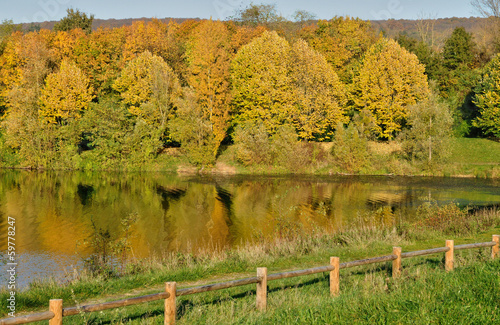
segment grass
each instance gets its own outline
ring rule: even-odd
[[[327,273],[291,279],[268,282],[268,307],[265,313],[255,310],[255,285],[177,298],[177,314],[178,324],[427,324],[431,323],[448,324],[497,324],[500,320],[500,309],[497,302],[500,297],[500,260],[489,261],[487,249],[457,253],[456,269],[448,274],[442,269],[442,257],[415,258],[403,261],[403,275],[395,280],[390,276],[391,270],[389,263],[372,266],[341,270],[340,296],[333,298],[329,294]],[[65,324],[163,324],[163,301],[116,309],[104,312],[85,314],[64,318]]]
[[[418,224],[402,225],[392,229],[388,229],[365,226],[355,230],[342,231],[333,235],[316,230],[314,234],[283,232],[287,236],[264,240],[256,245],[211,253],[167,255],[162,258],[135,262],[128,265],[127,274],[121,277],[102,278],[98,276],[82,275],[63,287],[53,283],[33,284],[29,290],[17,293],[17,313],[46,309],[48,300],[55,298],[63,299],[66,307],[90,302],[117,300],[127,296],[134,296],[159,292],[164,289],[164,282],[177,281],[179,287],[198,285],[253,276],[257,267],[268,266],[269,273],[327,265],[331,256],[340,256],[341,262],[390,254],[393,246],[402,246],[404,251],[409,251],[444,246],[445,239],[454,239],[456,244],[491,241],[491,234],[500,232],[500,211],[494,210],[476,212],[469,214],[451,205],[446,207],[428,206],[421,210],[422,215]],[[388,306],[374,306],[378,300],[388,304],[395,304],[404,291],[397,295],[395,288],[404,287],[405,283],[390,279],[390,264],[354,269],[342,273],[343,293],[336,301],[329,298],[325,274],[273,283],[270,287],[270,308],[268,313],[262,314],[254,310],[254,295],[252,286],[186,297],[179,300],[180,321],[187,323],[263,323],[280,322],[289,323],[296,318],[306,323],[316,319],[334,319],[341,320],[373,307],[379,312],[374,317],[375,322],[383,322],[384,317],[389,317]],[[128,321],[140,323],[161,323],[163,309],[160,302],[118,309],[103,313],[84,314],[73,318],[75,324],[118,323]],[[417,290],[421,293],[427,282],[441,277],[441,257],[421,259],[410,259],[404,278],[418,280],[425,274],[424,283],[415,282],[415,287],[404,290]],[[463,266],[480,261],[476,269],[487,260],[485,250],[460,255],[458,265]],[[349,297],[357,309],[349,309],[337,315],[337,311],[325,312],[316,305],[335,310],[343,306],[341,302]],[[429,286],[426,290],[428,297],[439,294],[437,284]],[[7,292],[0,292],[0,299],[4,300],[8,298]],[[445,222],[436,224],[436,214]],[[375,299],[370,296],[372,291],[381,297]],[[438,302],[429,300],[427,308]],[[483,276],[497,279],[490,274]],[[303,313],[302,306],[308,306]],[[360,319],[361,323],[370,319]]]
[[[454,138],[453,143],[451,161],[455,163],[466,164],[475,164],[479,165],[486,164],[493,164],[500,165],[500,142],[486,139],[472,138]]]
[[[445,173],[451,176],[468,176],[484,178],[500,178],[500,142],[486,139],[460,138],[453,139],[452,153],[451,158]]]
[[[454,138],[451,142],[451,155],[447,163],[439,163],[431,168],[425,164],[406,160],[401,153],[401,145],[397,142],[381,142],[369,141],[367,147],[370,157],[366,166],[358,166],[351,170],[344,170],[336,164],[331,155],[331,143],[313,143],[309,144],[321,155],[311,160],[297,158],[295,153],[290,153],[290,160],[306,161],[301,168],[291,168],[284,165],[255,164],[246,166],[238,162],[235,155],[235,146],[225,147],[217,161],[227,166],[231,166],[233,174],[290,174],[297,173],[323,175],[339,174],[386,175],[441,176],[495,178],[500,178],[500,142],[478,138]],[[215,173],[220,172],[217,167],[211,171]]]

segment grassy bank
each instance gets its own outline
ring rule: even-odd
[[[130,261],[121,277],[107,277],[85,274],[81,274],[62,287],[54,283],[33,284],[29,290],[17,294],[17,313],[45,309],[49,299],[58,298],[65,300],[65,306],[71,306],[97,300],[115,300],[127,295],[140,295],[162,291],[164,282],[176,281],[180,287],[240,278],[255,274],[255,268],[265,266],[273,273],[284,270],[299,269],[327,265],[330,256],[340,256],[341,262],[389,254],[394,246],[402,246],[404,251],[409,251],[444,246],[445,239],[455,239],[456,244],[486,241],[490,241],[492,234],[500,232],[500,211],[495,210],[475,212],[471,214],[452,206],[442,207],[429,207],[423,209],[419,223],[389,229],[368,227],[328,234],[317,231],[312,234],[298,234],[294,237],[268,239],[256,244],[227,251],[193,254],[175,254],[145,261]],[[405,278],[414,282],[414,288],[404,288],[408,284],[403,280],[386,280],[391,272],[389,264],[376,267],[358,268],[342,273],[342,297],[332,301],[328,296],[326,274],[270,284],[270,312],[262,315],[254,311],[253,286],[182,298],[179,303],[179,313],[181,321],[187,323],[221,322],[226,323],[287,323],[297,318],[305,323],[312,319],[322,320],[335,314],[340,320],[373,307],[378,299],[370,296],[370,292],[376,293],[389,305],[375,308],[378,312],[374,319],[381,322],[388,308],[399,310],[404,307],[388,307],[408,290],[417,290],[422,294],[427,281],[445,281],[441,278],[442,257],[413,259],[405,264]],[[91,323],[119,323],[131,317],[135,322],[158,323],[162,318],[161,302],[115,310],[105,313],[88,314],[73,318],[75,324],[82,324],[82,318]],[[487,250],[460,253],[457,263],[459,267],[470,265],[481,270],[481,264],[475,266],[474,262],[487,259]],[[436,289],[431,286],[427,292],[428,297],[427,308],[435,304]],[[336,310],[343,304],[354,305],[342,312]],[[8,297],[7,292],[1,292],[0,297],[4,302]],[[494,276],[489,271],[483,276],[489,280]],[[436,214],[441,219],[439,223],[434,222]],[[424,308],[416,305],[414,313]],[[301,307],[307,302],[307,308]]]
[[[500,178],[500,142],[486,139],[472,138],[455,138],[450,142],[449,151],[449,157],[445,162],[441,161],[429,164],[425,161],[412,161],[407,159],[402,152],[401,144],[397,142],[367,142],[361,151],[349,157],[347,153],[340,158],[332,155],[333,143],[311,143],[298,145],[297,150],[290,150],[281,157],[276,158],[272,163],[243,163],[239,160],[236,146],[224,147],[214,168],[199,169],[185,162],[177,170],[181,173],[191,173],[244,174],[250,175],[259,174],[295,174],[336,175],[340,174],[383,175],[428,176],[469,177]]]
[[[425,161],[417,161],[409,160],[403,152],[401,143],[394,141],[386,142],[366,141],[351,149],[346,149],[342,153],[334,154],[334,143],[299,142],[286,145],[280,143],[274,144],[275,148],[265,157],[252,162],[248,156],[246,161],[242,161],[236,145],[222,146],[214,165],[202,167],[191,164],[188,156],[179,148],[168,148],[158,155],[149,157],[143,161],[125,160],[116,161],[112,160],[107,164],[98,163],[89,158],[81,160],[75,167],[65,167],[51,166],[55,169],[104,170],[136,171],[162,171],[176,173],[183,175],[202,174],[233,175],[279,175],[298,174],[321,175],[387,175],[420,176],[474,177],[487,178],[500,178],[500,142],[492,140],[476,138],[453,138],[450,143],[448,150],[450,155],[446,161],[440,161],[430,164]],[[0,155],[0,167],[19,167],[14,156],[8,159]]]

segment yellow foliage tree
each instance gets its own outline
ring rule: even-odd
[[[74,60],[74,50],[76,45],[84,39],[85,39],[89,36],[81,29],[79,28],[68,31],[60,31],[51,33],[50,38],[50,45],[52,56],[56,62],[60,62],[65,59],[69,59]]]
[[[292,47],[291,57],[292,69],[291,77],[295,90],[296,98],[296,102],[293,115],[294,119],[294,124],[298,132],[298,136],[303,139],[323,141],[332,139],[334,127],[340,122],[346,122],[346,116],[344,115],[346,94],[345,87],[341,82],[331,66],[326,60],[324,56],[309,47],[307,43],[303,40],[298,40]]]
[[[20,50],[20,45],[23,40],[23,34],[20,32],[16,32],[10,37],[2,54],[0,57],[0,106],[8,106],[8,94],[14,85],[20,82],[22,78],[22,66]]]
[[[310,48],[305,41],[299,40],[292,46],[275,32],[264,32],[261,37],[257,38],[240,49],[232,63],[233,97],[237,122],[262,122],[267,132],[274,133],[279,126],[286,124],[293,125],[297,132],[301,139],[323,141],[331,139],[333,130],[338,123],[346,120],[344,115],[346,96],[345,88],[322,54]]]
[[[148,51],[155,55],[159,56],[164,59],[168,58],[171,42],[169,39],[170,34],[168,32],[168,25],[157,19],[153,19],[152,21],[146,23],[143,21],[134,22],[131,26],[125,27],[126,33],[126,41],[124,45],[124,57],[126,61],[132,60],[136,55],[146,51]]]
[[[69,120],[80,118],[82,111],[87,109],[93,97],[92,90],[89,86],[89,80],[75,63],[67,60],[63,60],[60,67],[59,71],[51,74],[47,76],[45,86],[42,90],[40,98],[40,110],[39,108],[40,117],[51,123],[56,123],[61,124]]]
[[[380,40],[368,50],[364,58],[362,67],[354,80],[352,99],[356,108],[366,120],[370,120],[372,124],[371,131],[378,137],[382,139],[392,139],[402,127],[408,115],[408,108],[421,100],[427,98],[430,93],[424,66],[418,62],[418,58],[401,47],[397,42],[385,38]]]
[[[220,143],[224,140],[231,116],[230,115],[230,75],[229,71],[231,55],[229,51],[230,37],[229,32],[225,24],[219,21],[207,20],[200,24],[193,32],[189,41],[186,56],[188,65],[189,73],[188,83],[195,91],[199,108],[203,111],[202,116],[209,121],[215,142],[214,155],[216,154]]]
[[[113,88],[121,94],[123,103],[127,105],[130,113],[144,120],[151,125],[155,124],[165,128],[167,123],[173,115],[177,99],[182,95],[182,90],[177,77],[173,71],[163,59],[146,51],[137,56],[136,58],[129,62],[113,85]]]
[[[334,68],[344,82],[351,81],[353,74],[353,68],[367,50],[377,41],[378,37],[375,31],[371,26],[370,22],[348,16],[344,17],[337,16],[330,20],[319,20],[317,24],[305,27],[299,34],[302,38],[308,41],[309,45],[324,55],[327,60]]]
[[[272,133],[276,131],[277,127],[283,124],[291,123],[291,116],[294,98],[294,89],[290,76],[290,56],[291,49],[289,43],[275,32],[266,31],[262,35],[240,49],[231,64],[232,73],[233,99],[237,122],[252,121],[262,121],[267,131]]]

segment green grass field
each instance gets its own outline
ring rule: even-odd
[[[500,178],[500,142],[486,139],[470,138],[455,138],[452,143],[451,154],[451,158],[445,170],[445,174],[451,176],[469,176],[485,178]]]
[[[493,164],[500,165],[500,142],[486,139],[470,138],[454,138],[452,144],[452,152],[451,163],[470,164]]]

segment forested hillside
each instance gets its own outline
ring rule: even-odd
[[[329,20],[304,19],[292,22],[280,17],[272,6],[253,5],[228,21],[202,20],[165,21],[154,19],[123,24],[113,21],[97,29],[93,16],[69,9],[68,16],[47,29],[32,25],[26,31],[8,22],[2,23],[0,50],[0,112],[1,116],[0,165],[39,168],[99,169],[160,169],[173,158],[200,167],[213,167],[223,154],[226,144],[231,144],[231,161],[246,166],[259,165],[282,166],[294,171],[300,166],[311,166],[312,170],[330,165],[337,172],[361,172],[374,165],[389,165],[385,172],[432,169],[447,161],[450,136],[500,137],[499,88],[499,66],[494,35],[477,27],[483,20],[459,20],[458,24],[473,22],[474,32],[488,42],[479,43],[469,30],[459,26],[447,33],[440,22],[419,21],[413,28],[405,21],[370,22],[350,17],[334,17]],[[394,162],[380,161],[380,156],[389,156]],[[382,148],[393,148],[384,154],[376,153]],[[334,143],[321,147],[320,142]]]

